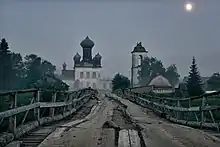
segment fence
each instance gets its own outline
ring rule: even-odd
[[[1,132],[0,137],[0,146],[3,146],[14,139],[19,137],[33,129],[44,124],[53,122],[65,118],[69,116],[78,110],[82,106],[93,96],[98,92],[94,90],[89,88],[88,88],[77,91],[70,92],[58,91],[53,91],[33,89],[15,91],[0,93],[0,128]]]
[[[220,121],[220,99],[219,94],[220,96],[220,91],[195,97],[185,98],[175,98],[159,97],[142,94],[129,91],[131,90],[126,90],[124,91],[117,91],[116,93],[120,96],[138,104],[144,107],[146,107],[152,110],[152,111],[169,120],[176,123],[198,128],[211,129],[217,130],[219,133]]]

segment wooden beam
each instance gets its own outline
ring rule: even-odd
[[[21,123],[22,125],[24,123],[28,114],[30,109],[26,111]],[[31,102],[29,103],[32,104],[33,103],[35,98],[32,98]]]
[[[27,105],[15,108],[10,110],[5,110],[7,111],[0,112],[0,117],[6,118],[7,117],[17,114],[24,112],[28,110],[33,109],[37,107],[40,107],[40,103],[35,103],[33,104]]]

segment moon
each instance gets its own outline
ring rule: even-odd
[[[185,11],[190,12],[193,10],[193,3],[187,2],[184,7],[185,7]]]

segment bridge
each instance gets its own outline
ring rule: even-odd
[[[196,97],[186,98],[175,98],[157,97],[133,92],[130,90],[119,90],[114,93],[107,91],[96,90],[88,88],[70,92],[52,90],[34,89],[23,90],[0,93],[0,146],[17,147],[17,146],[40,147],[51,147],[49,146],[60,147],[220,147],[220,135],[219,131],[220,123],[220,106],[215,102],[219,97],[220,92],[217,92]]]

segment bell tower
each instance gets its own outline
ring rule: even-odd
[[[132,60],[131,75],[131,84],[132,88],[135,87],[141,86],[139,85],[138,76],[138,71],[140,70],[141,66],[141,64],[144,58],[148,56],[147,55],[148,51],[143,47],[141,42],[139,42],[134,48],[132,52],[131,51],[132,56]]]

